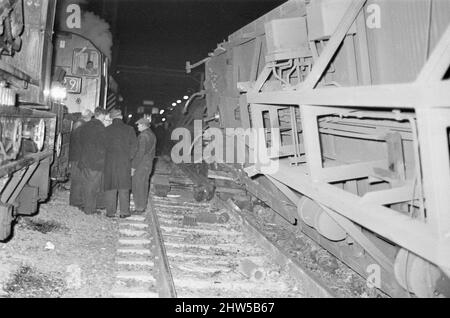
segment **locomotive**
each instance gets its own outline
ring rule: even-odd
[[[109,73],[109,66],[110,62],[107,56],[89,39],[80,34],[64,31],[58,31],[55,36],[52,69],[52,82],[55,87],[61,87],[65,92],[64,98],[54,102],[62,105],[58,114],[58,130],[57,139],[58,151],[55,158],[55,163],[52,167],[52,179],[65,182],[69,173],[68,168],[68,158],[70,135],[73,123],[79,118],[84,110],[93,110],[98,106],[108,110],[118,106],[121,99],[118,90],[118,84]]]
[[[194,132],[189,160],[194,160],[195,143],[201,145],[202,160],[212,184],[226,178],[269,206],[279,222],[290,228],[298,228],[368,280],[371,285],[392,296],[404,297],[414,295],[420,297],[449,296],[450,277],[450,169],[449,146],[450,118],[450,3],[446,1],[316,0],[290,0],[233,33],[203,60],[195,64],[187,63],[187,71],[204,64],[205,81],[203,89],[191,97],[186,104],[183,115],[178,114],[178,124]],[[208,147],[227,154],[248,153],[244,162],[216,158],[208,163],[204,154]],[[250,137],[237,142],[226,142],[237,139],[246,134]],[[172,134],[173,141],[179,136]]]
[[[109,60],[92,41],[79,34],[61,31],[56,34],[54,56],[53,71],[55,78],[62,79],[62,83],[68,93],[64,103],[67,107],[69,113],[81,112],[86,109],[94,110],[93,106],[100,106],[106,109],[110,109],[114,107],[117,100],[111,96],[117,94],[118,87],[116,82],[109,74]]]

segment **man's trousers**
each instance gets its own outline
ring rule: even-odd
[[[106,215],[111,217],[115,216],[117,208],[117,198],[119,199],[120,215],[125,216],[130,215],[130,189],[115,189],[113,190],[108,190],[104,192],[105,201],[106,207]]]
[[[76,162],[72,162],[71,164],[70,181],[71,181],[70,188],[69,205],[79,207],[83,207],[84,202],[83,201],[83,189],[81,171],[78,167]]]
[[[140,211],[144,211],[147,207],[148,197],[149,193],[149,189],[150,175],[153,167],[138,167],[135,171],[132,178],[132,189],[133,197],[135,205],[135,210]]]
[[[85,214],[91,214],[95,212],[97,203],[97,197],[101,189],[103,173],[99,171],[83,168],[81,171],[82,182],[83,188],[84,210]]]

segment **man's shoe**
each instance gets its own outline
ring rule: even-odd
[[[116,216],[114,215],[110,215],[106,214],[106,217],[110,218],[114,218]]]
[[[136,214],[137,215],[141,214],[145,212],[145,210],[141,210],[135,209],[131,211],[132,214]]]
[[[120,218],[127,218],[131,216],[131,214],[122,215],[121,213]]]
[[[98,210],[95,210],[90,213],[86,212],[85,213],[85,214],[90,215],[101,215],[102,213],[102,212]]]

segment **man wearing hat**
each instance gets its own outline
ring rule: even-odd
[[[76,121],[73,125],[72,131],[70,136],[69,151],[69,157],[70,177],[71,183],[70,188],[69,205],[77,207],[83,210],[83,195],[82,197],[83,189],[81,175],[81,171],[78,165],[81,155],[80,146],[80,134],[81,126],[87,122],[90,121],[94,114],[91,110],[85,109],[82,113],[80,119]]]
[[[131,161],[136,151],[137,141],[134,129],[130,126],[123,123],[121,110],[117,109],[113,109],[109,114],[113,123],[106,128],[106,139],[105,143],[106,151],[105,156],[104,179],[104,183],[106,211],[106,216],[111,217],[115,216],[117,208],[117,196],[119,199],[120,213],[120,217],[126,217],[130,216],[130,200],[131,178]]]
[[[106,113],[106,111],[100,107],[97,107],[94,112],[94,118],[80,127],[80,146],[79,151],[80,155],[79,166],[81,172],[83,191],[84,212],[87,214],[91,214],[98,213],[96,209],[97,205],[97,196],[100,190],[102,181],[105,155],[105,128],[102,122]]]
[[[147,206],[149,187],[149,179],[152,171],[154,158],[155,158],[156,140],[156,136],[150,128],[150,119],[143,117],[136,122],[138,130],[140,133],[138,137],[138,146],[136,154],[132,162],[132,191],[135,204],[135,208],[134,213],[139,214],[144,212]]]

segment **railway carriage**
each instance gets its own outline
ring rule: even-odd
[[[193,65],[187,62],[187,70],[205,63],[205,88],[188,101],[184,118],[178,122],[193,131],[194,119],[202,119],[203,140],[207,147],[213,140],[204,137],[210,127],[220,128],[226,140],[235,138],[236,134],[227,136],[227,127],[254,129],[257,138],[244,140],[245,150],[250,154],[256,150],[263,155],[254,162],[222,162],[209,165],[209,177],[223,179],[224,175],[270,206],[285,224],[296,226],[367,279],[368,283],[392,296],[408,296],[412,294],[420,297],[449,296],[450,282],[450,171],[449,148],[450,114],[450,5],[449,1],[313,0],[290,0],[232,34],[201,62]],[[224,142],[224,153],[239,153],[238,143]],[[276,169],[264,169],[267,164]]]

